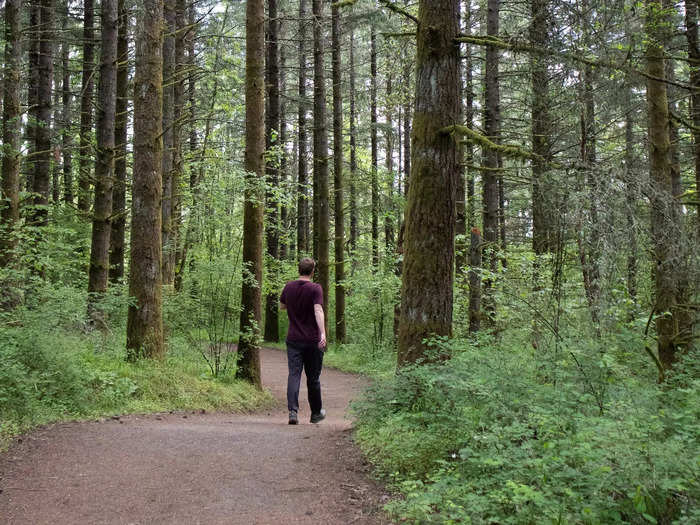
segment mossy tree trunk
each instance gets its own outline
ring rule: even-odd
[[[680,255],[682,231],[675,217],[672,183],[673,162],[671,148],[667,86],[665,82],[664,46],[671,29],[671,24],[660,2],[653,0],[647,0],[645,4],[646,10],[645,30],[646,34],[646,47],[645,51],[647,79],[648,131],[650,170],[651,237],[653,246],[656,325],[658,352],[659,359],[664,368],[670,368],[677,358],[678,352],[683,345],[682,340],[686,327],[682,325],[678,307],[678,268]]]
[[[113,200],[114,158],[115,152],[115,123],[117,84],[118,0],[101,0],[101,26],[100,71],[98,86],[97,139],[95,174],[94,206],[88,290],[89,294],[88,311],[92,319],[101,328],[106,326],[103,312],[99,309],[99,301],[107,290],[109,270],[109,255]]]
[[[451,334],[452,324],[455,216],[455,194],[458,174],[457,143],[449,134],[441,134],[439,129],[457,124],[460,112],[460,59],[459,46],[454,42],[459,32],[459,0],[421,0],[419,4],[419,24],[417,40],[416,81],[416,103],[413,121],[413,143],[410,184],[405,221],[404,257],[398,347],[398,366],[418,361],[426,356],[425,339],[435,335],[442,336]]]
[[[134,154],[132,197],[129,291],[130,296],[136,301],[128,309],[127,334],[127,356],[130,361],[143,357],[162,357],[165,352],[162,317],[162,246],[161,242],[162,162],[162,109],[163,99],[162,88],[163,0],[143,0],[138,9],[135,64],[134,93]]]
[[[246,8],[246,78],[245,82],[246,126],[246,143],[245,158],[246,180],[243,233],[243,277],[240,324],[240,337],[238,347],[239,377],[262,389],[259,347],[262,317],[261,309],[264,196],[263,184],[265,173],[264,155],[265,151],[265,17],[264,0],[248,0]]]
[[[379,264],[379,230],[378,226],[379,216],[379,199],[378,166],[377,109],[377,56],[376,33],[375,26],[372,25],[370,31],[370,111],[371,155],[371,224],[372,262],[374,271],[377,271]]]
[[[2,231],[0,231],[0,266],[7,266],[12,260],[16,240],[13,231],[19,220],[20,137],[21,110],[20,101],[20,82],[22,49],[21,44],[21,0],[6,0],[4,13],[5,35],[3,98],[3,119],[2,124],[3,134],[2,167],[2,200],[0,204],[0,216],[2,220]]]

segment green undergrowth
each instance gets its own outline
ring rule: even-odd
[[[655,370],[638,347],[625,347],[623,336],[605,341],[603,347],[581,338],[564,339],[551,353],[532,349],[514,339],[471,344],[464,340],[440,341],[436,345],[453,356],[449,361],[403,369],[400,373],[375,382],[365,398],[354,404],[356,439],[381,476],[403,495],[386,506],[392,518],[408,523],[539,524],[590,524],[629,523],[688,524],[700,522],[700,354],[690,355],[680,363],[666,385],[657,386]]]
[[[259,392],[247,384],[227,376],[214,379],[200,353],[177,334],[170,335],[168,353],[163,360],[145,359],[135,363],[125,362],[124,325],[118,307],[113,314],[117,321],[111,332],[86,331],[83,318],[84,295],[76,290],[51,291],[33,308],[14,311],[0,322],[0,447],[5,448],[12,436],[25,432],[38,425],[65,420],[76,420],[119,414],[156,412],[172,410],[209,410],[245,412],[268,406],[273,402],[270,394]]]

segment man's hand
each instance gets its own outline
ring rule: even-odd
[[[326,335],[322,333],[318,345],[319,349],[323,350],[324,352],[327,346]]]

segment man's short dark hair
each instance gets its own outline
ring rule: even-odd
[[[310,276],[313,272],[315,268],[315,261],[311,258],[305,257],[300,260],[298,268],[299,272],[299,275],[304,276]]]

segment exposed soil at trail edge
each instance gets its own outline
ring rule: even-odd
[[[321,376],[327,419],[317,425],[310,424],[305,385],[302,377],[300,425],[287,425],[286,402],[286,357],[283,352],[265,349],[262,353],[263,381],[279,401],[279,408],[251,415],[178,413],[141,416],[126,416],[99,422],[66,423],[48,426],[23,437],[0,457],[0,523],[17,524],[387,524],[379,508],[388,498],[384,490],[368,477],[369,468],[350,440],[350,424],[345,413],[350,399],[362,389],[362,378],[325,368]]]

